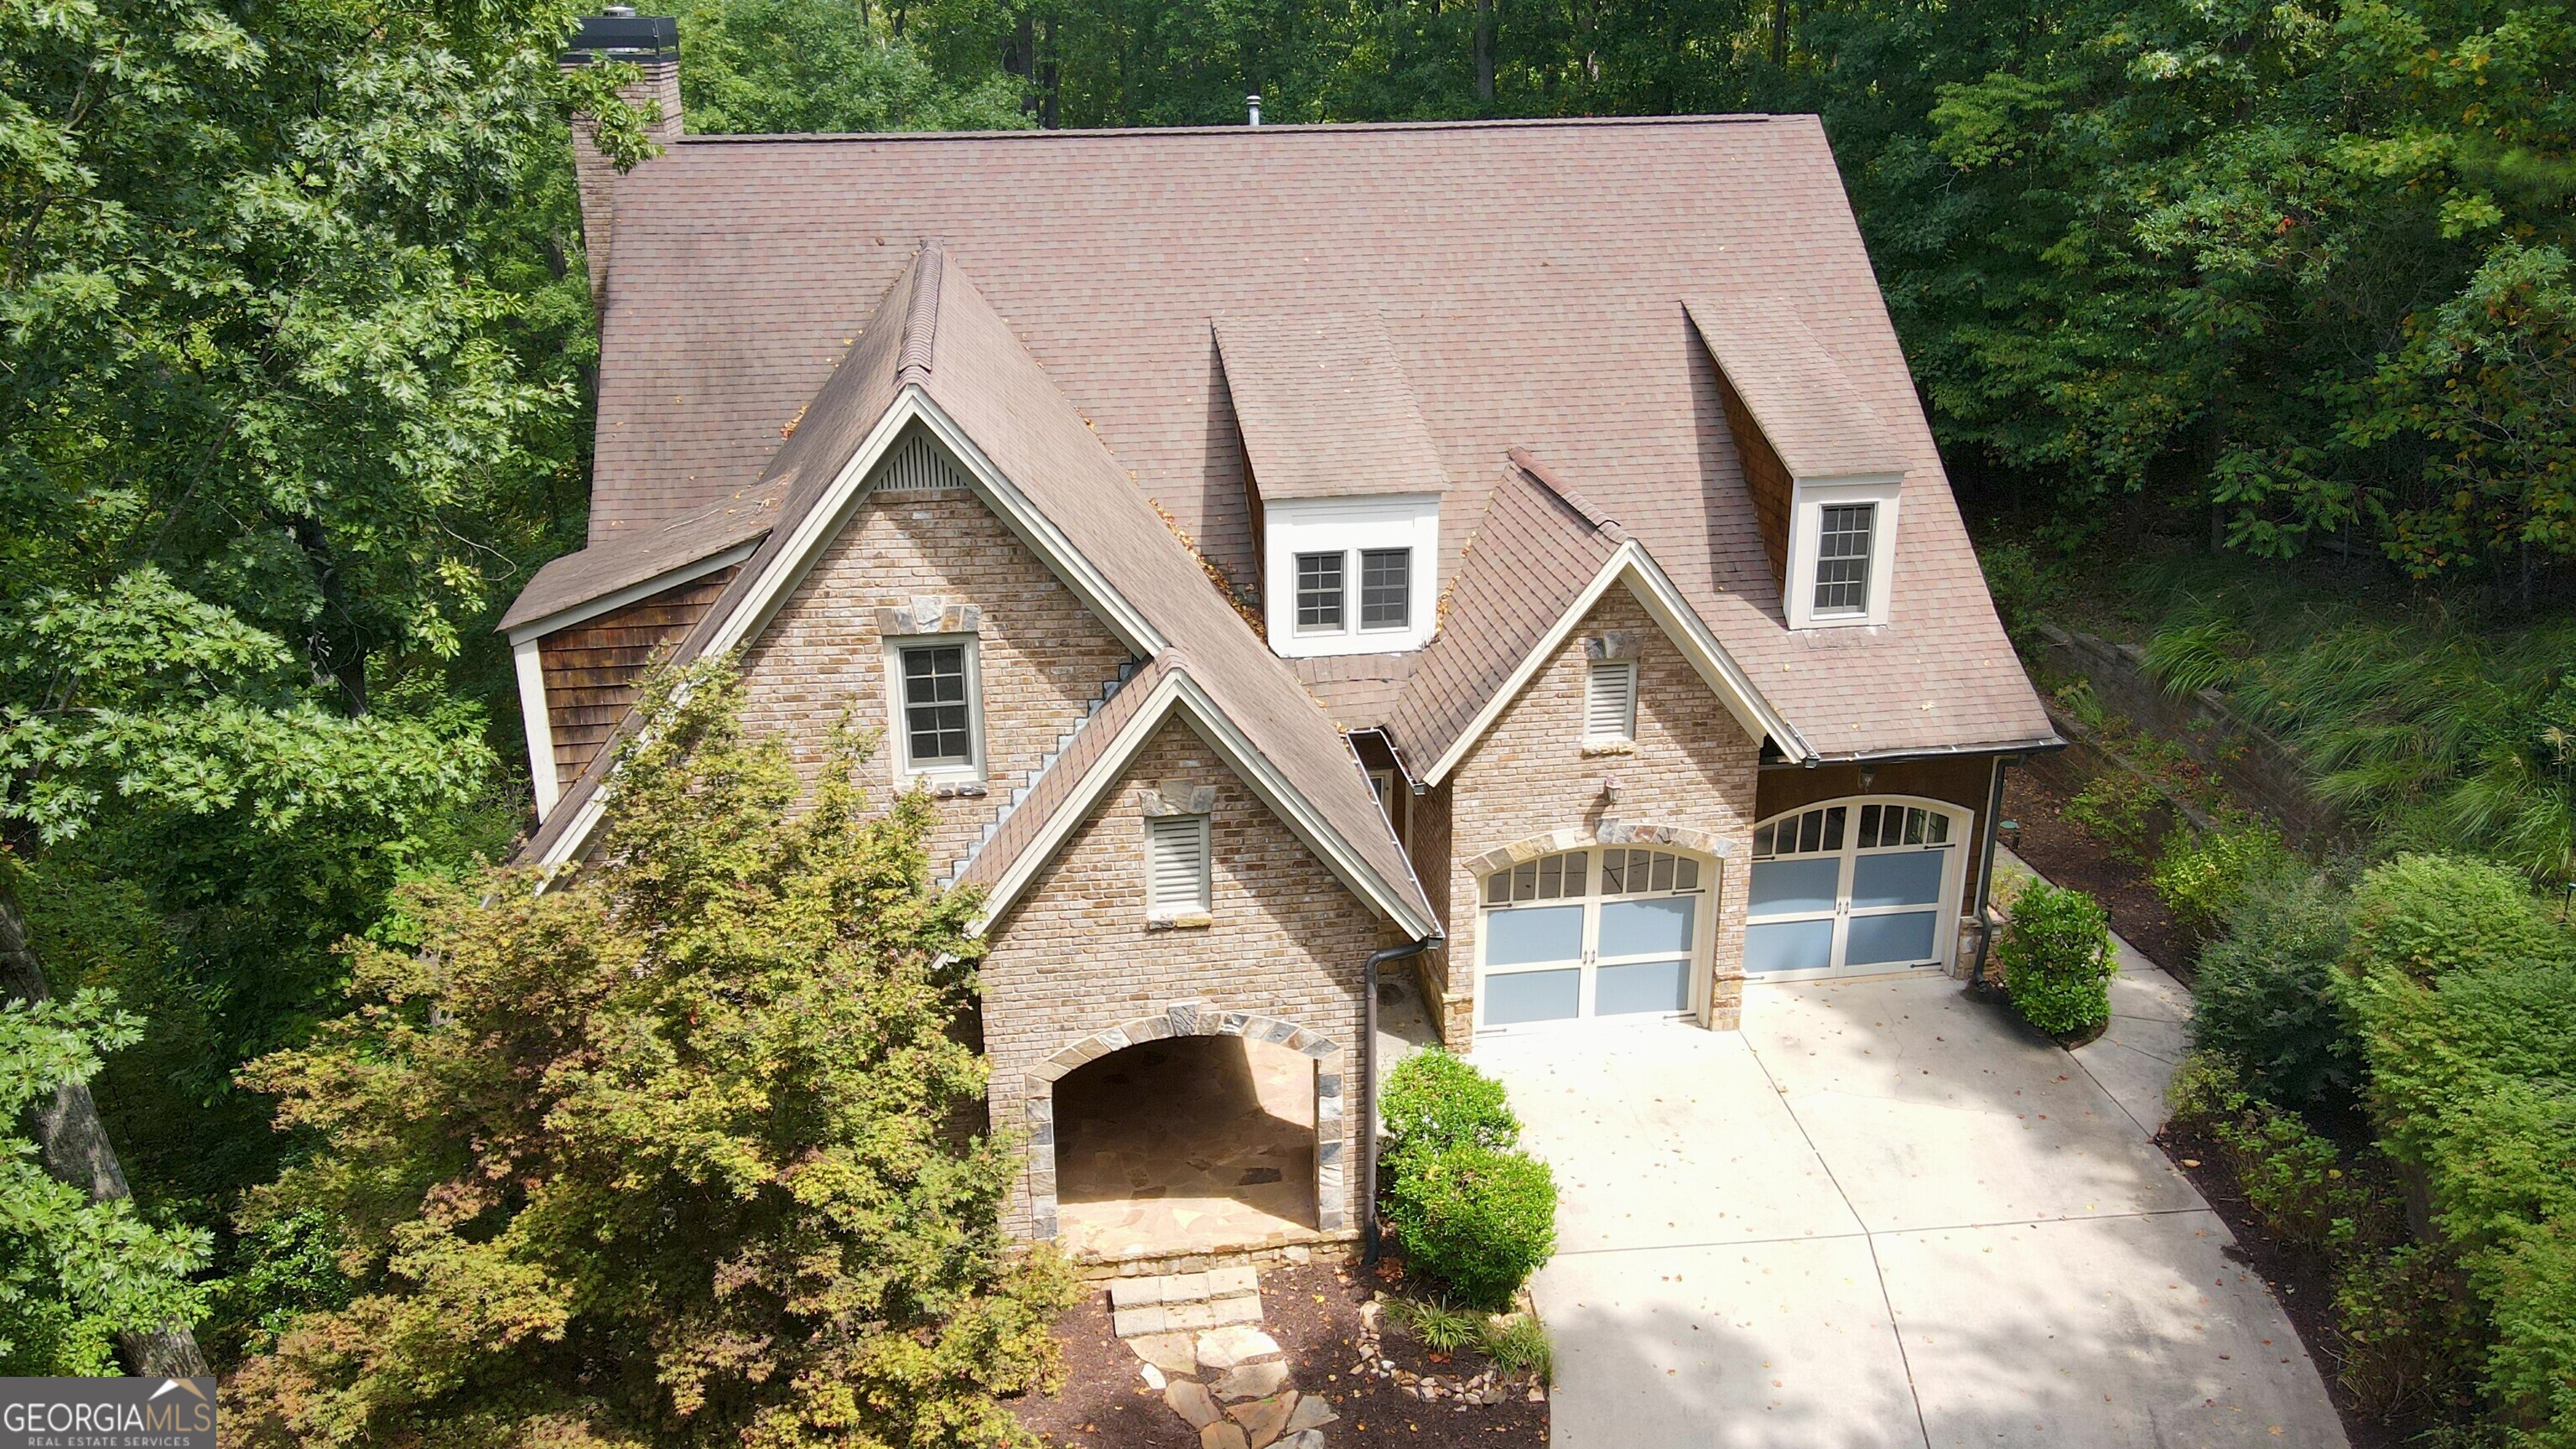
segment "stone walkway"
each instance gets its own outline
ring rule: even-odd
[[[2110,1034],[2071,1057],[1944,976],[1922,975],[1750,987],[1740,1034],[1639,1026],[1479,1044],[1479,1062],[1506,1082],[1530,1146],[1557,1169],[1560,1250],[1532,1286],[1556,1344],[1554,1443],[1562,1449],[1878,1449],[1882,1446],[2173,1449],[2282,1444],[2341,1449],[2347,1441],[2318,1374],[2264,1282],[2234,1260],[2229,1230],[2150,1140],[2187,1022],[2188,994],[2150,963],[2124,950]]]
[[[1106,1259],[1279,1245],[1315,1239],[1314,1062],[1300,1053],[1238,1037],[1187,1037],[1144,1042],[1079,1069],[1057,1085],[1055,1104],[1059,1181],[1059,1241],[1069,1253]]]
[[[1326,1449],[1324,1427],[1338,1421],[1338,1414],[1324,1398],[1301,1393],[1276,1341],[1257,1327],[1260,1309],[1256,1273],[1249,1267],[1225,1267],[1197,1273],[1115,1279],[1110,1288],[1115,1331],[1139,1357],[1142,1381],[1162,1394],[1165,1405],[1199,1432],[1202,1449]]]

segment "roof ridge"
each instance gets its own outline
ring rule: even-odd
[[[1602,512],[1583,494],[1561,480],[1539,462],[1524,448],[1514,447],[1507,450],[1506,455],[1511,464],[1579,515],[1599,533],[1614,542],[1626,542],[1630,534],[1622,525]]]
[[[1814,112],[1749,112],[1653,116],[1478,118],[1369,122],[1269,123],[1257,127],[1236,123],[1188,126],[1083,127],[1046,129],[923,131],[751,133],[692,133],[663,141],[665,150],[751,144],[827,144],[852,141],[930,143],[964,140],[1036,142],[1117,139],[1187,135],[1226,135],[1267,138],[1411,131],[1418,132],[1505,129],[1594,129],[1658,126],[1747,125],[1809,119]]]
[[[916,277],[905,320],[896,378],[898,386],[925,380],[933,370],[934,347],[939,315],[944,252],[937,238],[925,238],[915,261]]]

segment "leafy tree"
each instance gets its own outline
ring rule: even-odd
[[[101,1065],[101,1054],[134,1043],[142,1025],[101,993],[85,992],[67,1000],[0,1003],[0,1372],[27,1376],[116,1374],[112,1345],[119,1336],[149,1336],[167,1324],[192,1322],[203,1310],[204,1291],[187,1277],[207,1262],[207,1235],[201,1230],[159,1225],[145,1219],[123,1193],[99,1200],[49,1170],[38,1143],[15,1128],[22,1116],[57,1111],[64,1098],[79,1096]]]
[[[684,121],[690,130],[707,133],[763,133],[1015,129],[1029,125],[1018,86],[990,69],[960,85],[948,85],[910,41],[879,34],[879,21],[866,4],[839,0],[690,0],[680,15],[686,62],[681,69]]]
[[[354,1012],[247,1072],[316,1149],[254,1199],[253,1217],[317,1211],[345,1228],[342,1262],[363,1289],[345,1308],[306,1315],[229,1385],[228,1412],[246,1444],[349,1444],[403,1432],[428,1445],[522,1439],[721,1445],[1029,1443],[993,1395],[1038,1385],[1054,1364],[1048,1321],[1070,1298],[1053,1254],[1012,1257],[997,1222],[1014,1157],[956,1126],[984,1091],[984,1064],[957,1031],[974,993],[973,895],[928,890],[924,796],[872,815],[851,778],[871,743],[840,729],[822,786],[805,802],[780,741],[745,742],[738,682],[725,665],[703,665],[647,687],[648,727],[624,759],[596,864],[551,879],[524,870],[412,889],[420,945],[352,942]]]

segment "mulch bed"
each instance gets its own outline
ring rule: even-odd
[[[2007,835],[2005,843],[2051,883],[2084,890],[2106,906],[2114,930],[2178,979],[2190,982],[2198,938],[2171,913],[2147,882],[2144,867],[2064,817],[2067,795],[2026,767],[2008,771],[2002,818],[2019,823],[2018,840]]]
[[[2260,1275],[2289,1318],[2311,1360],[2316,1364],[2353,1449],[2400,1449],[2437,1424],[2428,1416],[2385,1419],[2361,1411],[2335,1377],[2339,1356],[2331,1322],[2332,1283],[2313,1257],[2284,1248],[2255,1225],[2232,1176],[2217,1164],[2222,1160],[2211,1142],[2168,1125],[2156,1142],[2190,1179],[2230,1229],[2238,1243],[2227,1255]]]
[[[1296,1383],[1327,1398],[1341,1418],[1322,1430],[1330,1446],[1482,1446],[1486,1449],[1540,1449],[1548,1442],[1550,1405],[1516,1395],[1497,1405],[1465,1407],[1417,1401],[1387,1379],[1353,1377],[1360,1328],[1359,1307],[1376,1290],[1395,1288],[1351,1266],[1317,1263],[1262,1271],[1263,1329],[1279,1343]],[[1051,1445],[1136,1449],[1198,1449],[1200,1438],[1142,1382],[1137,1356],[1111,1332],[1105,1285],[1094,1285],[1054,1326],[1065,1353],[1067,1380],[1061,1394],[1023,1398],[1012,1406],[1020,1421]],[[1382,1355],[1412,1374],[1435,1374],[1445,1381],[1468,1378],[1484,1367],[1482,1357],[1469,1350],[1438,1364],[1399,1331],[1389,1330],[1382,1337]]]

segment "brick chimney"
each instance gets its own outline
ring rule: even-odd
[[[560,61],[566,67],[585,66],[597,61],[627,62],[640,67],[641,77],[619,90],[630,105],[659,102],[659,119],[647,128],[652,140],[664,146],[679,139],[683,131],[676,18],[665,16],[639,16],[631,5],[611,4],[600,15],[584,17]],[[595,301],[602,299],[612,249],[614,163],[593,143],[594,125],[588,117],[576,116],[572,127],[589,284]]]

